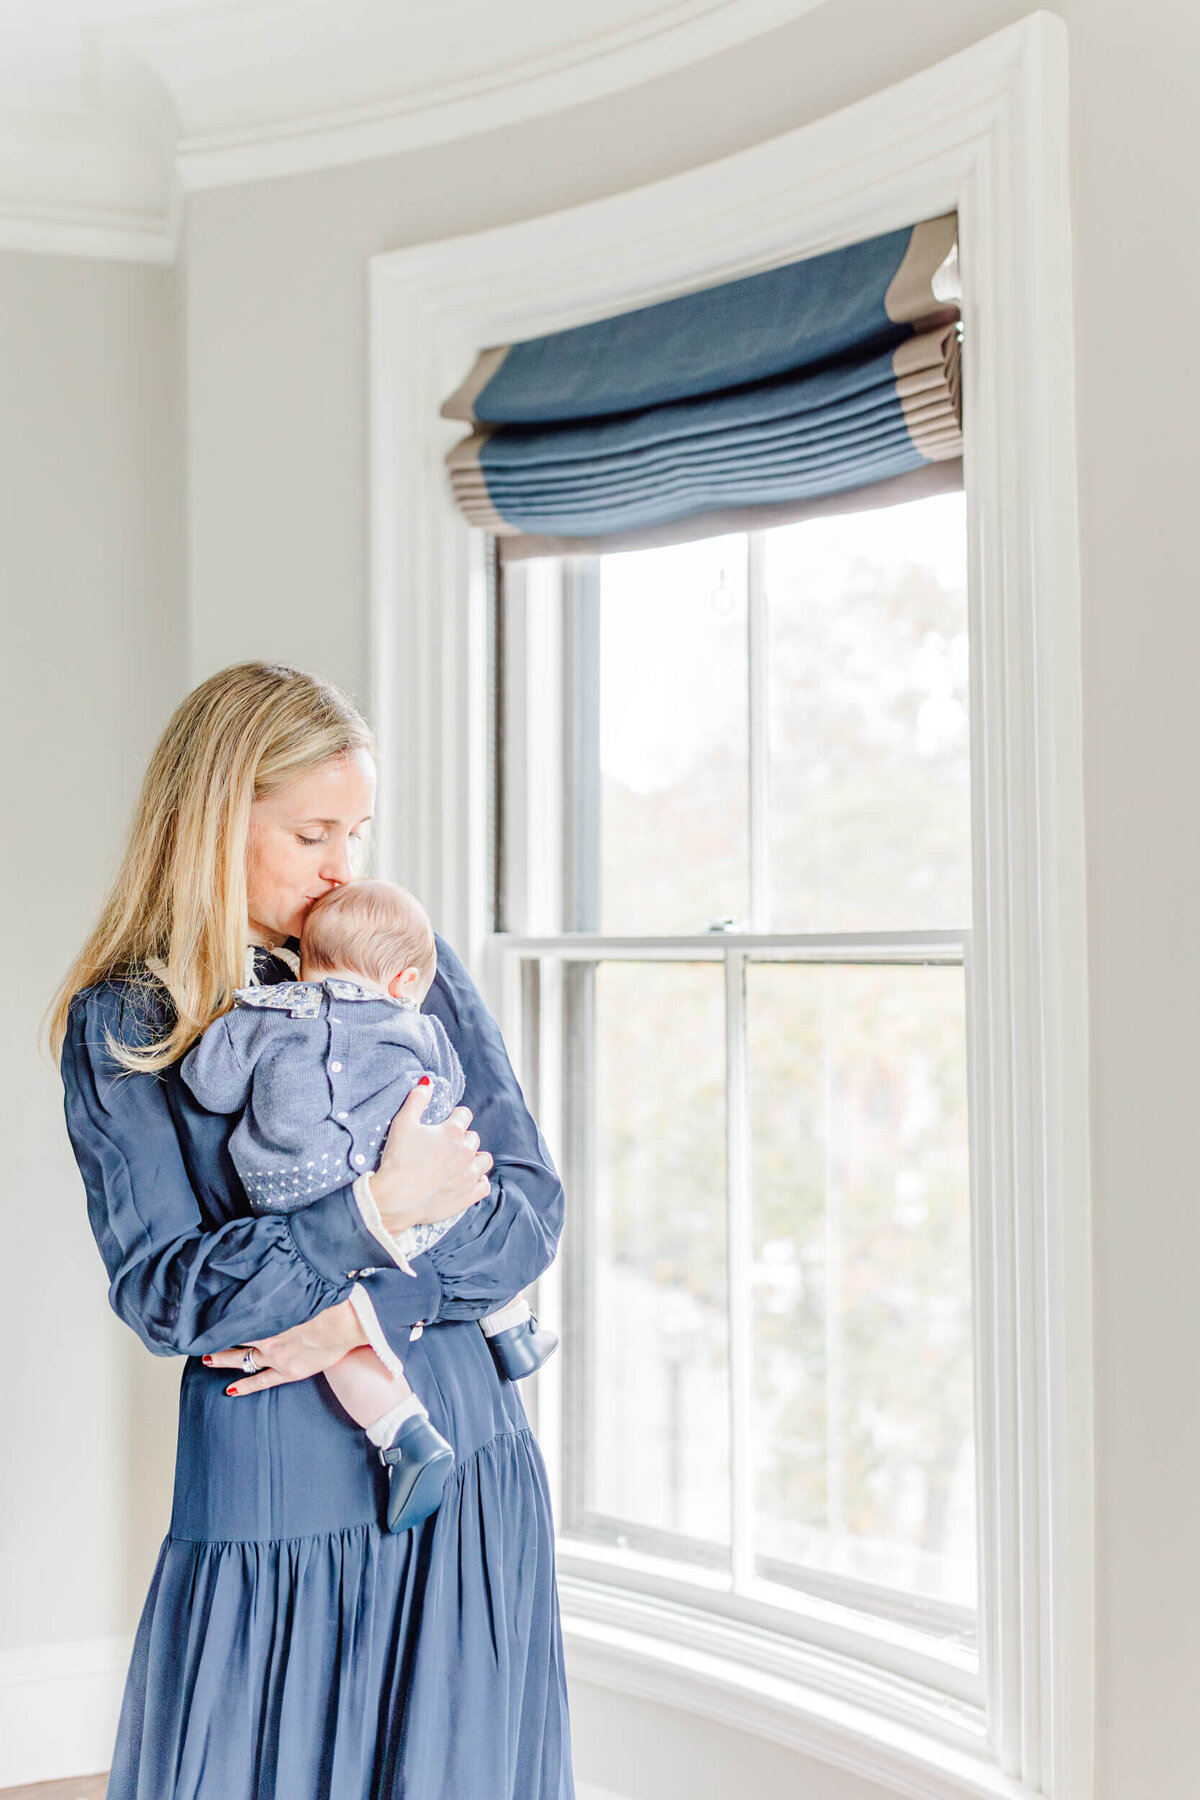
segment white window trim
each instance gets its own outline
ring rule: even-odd
[[[451,505],[441,457],[462,430],[439,421],[438,408],[480,350],[756,271],[957,207],[964,283],[966,461],[973,644],[973,819],[980,838],[972,952],[988,1043],[973,1093],[983,1676],[991,1738],[973,1754],[895,1721],[863,1685],[855,1698],[838,1699],[835,1681],[741,1669],[719,1626],[695,1616],[684,1633],[655,1630],[655,1601],[573,1575],[564,1582],[564,1619],[577,1672],[770,1735],[911,1796],[1002,1795],[1091,1800],[1094,1728],[1094,1565],[1087,1037],[1078,566],[1068,183],[1066,26],[1041,12],[891,89],[770,142],[681,176],[546,218],[378,256],[371,263],[372,659],[384,781],[380,866],[413,884],[476,971],[487,972],[487,619],[482,545]]]

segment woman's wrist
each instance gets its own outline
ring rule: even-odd
[[[338,1304],[345,1308],[347,1315],[343,1323],[346,1353],[351,1349],[372,1345],[371,1318],[363,1313],[360,1296],[365,1298],[365,1290],[356,1282],[347,1300]],[[366,1305],[371,1307],[368,1299]],[[370,1311],[373,1316],[373,1306]]]
[[[392,1238],[399,1238],[414,1225],[420,1222],[416,1217],[411,1198],[406,1197],[402,1181],[397,1173],[382,1165],[365,1182],[384,1229]]]
[[[417,1230],[408,1228],[400,1237],[393,1235],[385,1224],[372,1192],[371,1177],[364,1174],[356,1179],[352,1192],[363,1223],[374,1239],[382,1246],[391,1262],[409,1276],[415,1276],[416,1272],[409,1258],[416,1249]]]

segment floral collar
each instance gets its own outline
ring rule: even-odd
[[[414,1002],[406,997],[396,998],[380,989],[336,977],[327,977],[320,981],[310,982],[297,981],[269,985],[255,984],[235,991],[234,1000],[237,1005],[267,1010],[288,1011],[293,1018],[315,1018],[319,1015],[321,1002],[324,993],[339,1001],[382,1001],[403,1010],[419,1010]],[[287,953],[287,961],[293,961],[292,953]]]

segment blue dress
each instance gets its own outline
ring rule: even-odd
[[[438,979],[424,1006],[441,1019],[464,1065],[466,1103],[495,1162],[491,1193],[415,1263],[416,1277],[385,1266],[347,1186],[294,1213],[252,1216],[226,1149],[233,1120],[203,1111],[172,1066],[159,1077],[120,1074],[105,1049],[105,1032],[142,1042],[146,1028],[119,982],[76,995],[62,1061],[67,1119],[115,1309],[156,1354],[184,1355],[173,1513],[137,1634],[114,1753],[108,1800],[572,1800],[573,1788],[551,1513],[543,1463],[515,1386],[500,1379],[476,1320],[527,1286],[553,1259],[562,1222],[563,1191],[509,1064],[499,1032],[459,959],[440,941]],[[236,1400],[224,1396],[229,1373],[205,1369],[200,1356],[292,1327],[349,1294],[352,1274],[361,1275],[412,1384],[457,1455],[439,1510],[407,1535],[382,1529],[386,1476],[322,1380],[310,1379]],[[291,979],[290,971],[263,951],[255,963],[262,982]]]

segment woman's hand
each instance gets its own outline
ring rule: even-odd
[[[457,1107],[441,1125],[425,1125],[421,1118],[434,1090],[426,1079],[412,1090],[390,1127],[379,1168],[370,1178],[370,1188],[385,1227],[395,1238],[414,1225],[438,1222],[464,1211],[488,1195],[493,1157],[481,1149],[478,1135],[470,1128],[472,1113],[465,1107]]]
[[[487,1195],[493,1158],[480,1149],[478,1134],[469,1129],[472,1115],[466,1107],[457,1107],[441,1125],[426,1126],[421,1119],[433,1091],[427,1080],[414,1088],[392,1123],[379,1169],[371,1176],[371,1190],[385,1228],[396,1237],[415,1224],[436,1222],[462,1212]],[[246,1348],[252,1349],[262,1369],[256,1375],[241,1374],[225,1391],[238,1397],[319,1374],[368,1341],[350,1301],[329,1307],[310,1320],[275,1336],[204,1357],[206,1366],[242,1371]]]
[[[330,1306],[306,1322],[274,1336],[202,1358],[206,1366],[243,1371],[243,1359],[248,1348],[253,1350],[261,1371],[253,1376],[240,1372],[238,1380],[225,1391],[236,1398],[271,1387],[307,1379],[331,1367],[350,1351],[368,1342],[353,1306],[349,1300]]]

